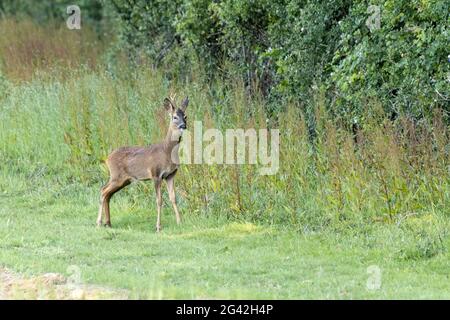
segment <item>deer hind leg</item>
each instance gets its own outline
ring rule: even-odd
[[[156,200],[157,208],[157,217],[156,228],[156,232],[160,232],[161,230],[161,210],[162,202],[161,189],[161,185],[162,181],[159,179],[155,181]]]
[[[109,184],[109,181],[107,184],[102,187],[100,191],[100,195],[99,208],[98,215],[96,223],[98,227],[102,225],[102,221],[103,209],[103,193],[105,189]]]
[[[176,219],[177,224],[180,224],[181,220],[181,217],[177,206],[175,190],[174,185],[174,176],[171,176],[167,178],[167,188],[170,200],[172,204],[174,211],[175,211]]]
[[[105,225],[111,227],[110,216],[110,207],[109,205],[111,197],[117,192],[129,184],[131,182],[128,180],[111,179],[101,190],[101,195],[99,213],[97,220],[97,225],[102,225],[102,213],[104,210],[105,216]]]
[[[111,183],[111,179],[108,183],[103,186],[102,187],[100,191],[100,195],[99,208],[97,220],[97,226],[101,226],[102,224],[102,216],[104,211],[105,205],[105,197],[107,192],[110,187]]]

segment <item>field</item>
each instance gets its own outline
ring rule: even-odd
[[[52,26],[38,27],[32,23],[5,19],[0,24],[6,35],[0,42],[0,59],[9,63],[0,67],[0,279],[10,279],[0,284],[0,298],[129,298],[152,299],[444,299],[450,298],[450,218],[449,126],[446,109],[436,108],[418,122],[402,113],[393,121],[378,100],[368,101],[364,122],[356,133],[330,111],[326,88],[320,86],[308,102],[284,100],[277,112],[270,112],[270,105],[261,92],[250,93],[241,78],[210,81],[197,63],[181,77],[166,65],[156,68],[145,60],[138,66],[128,64],[121,56],[113,67],[99,54],[105,44],[97,43],[92,32],[75,34],[63,29],[54,31]],[[201,121],[205,128],[280,129],[279,170],[273,175],[258,175],[259,165],[194,164],[181,166],[175,182],[183,223],[178,226],[165,190],[161,233],[155,233],[156,207],[152,182],[135,183],[114,196],[111,202],[112,228],[96,227],[100,187],[107,181],[107,171],[103,163],[109,152],[122,145],[146,145],[160,140],[166,134],[168,118],[162,104],[164,98],[175,91],[179,98],[189,95],[188,128],[195,121]],[[60,297],[54,290],[59,285],[45,282],[47,273],[56,273],[65,279],[67,293]],[[315,127],[312,135],[309,120],[312,116]]]
[[[288,229],[262,226],[243,221],[230,222],[220,217],[207,218],[193,216],[184,211],[185,222],[180,226],[176,225],[173,213],[166,203],[163,213],[163,233],[154,233],[155,207],[150,199],[145,205],[135,206],[125,197],[117,196],[113,208],[113,229],[95,227],[97,190],[77,185],[63,186],[53,182],[9,175],[2,171],[1,182],[2,190],[0,216],[2,223],[0,229],[1,246],[0,259],[2,265],[30,276],[54,272],[70,277],[78,266],[80,273],[80,284],[92,284],[127,290],[130,298],[147,298],[156,299],[173,298],[196,299],[202,298],[309,299],[351,299],[372,298],[377,299],[448,298],[450,290],[448,270],[450,257],[448,251],[429,258],[407,258],[407,255],[431,245],[396,226],[372,226],[363,231],[339,233],[301,234]],[[19,291],[17,297],[37,298],[38,294],[32,295]],[[378,266],[380,273],[379,283],[374,270]],[[441,246],[448,247],[449,241],[445,239]]]

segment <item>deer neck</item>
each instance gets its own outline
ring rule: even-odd
[[[176,133],[172,128],[171,126],[170,126],[166,135],[164,142],[165,149],[169,151],[170,152],[172,152],[173,149],[178,146],[181,140],[181,135],[178,130]]]

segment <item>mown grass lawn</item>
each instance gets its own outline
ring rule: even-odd
[[[405,258],[405,252],[418,250],[413,239],[395,225],[370,225],[365,232],[328,232],[301,234],[292,230],[255,224],[239,220],[231,221],[221,218],[194,216],[184,211],[184,223],[177,227],[171,208],[165,203],[163,214],[163,233],[154,233],[155,213],[152,193],[147,203],[136,206],[119,193],[112,201],[112,229],[95,227],[97,208],[97,190],[76,183],[59,190],[43,177],[37,183],[6,172],[0,174],[0,265],[26,275],[37,275],[49,272],[56,272],[71,277],[74,270],[80,270],[80,282],[128,290],[131,298],[185,298],[189,299],[204,298],[279,298],[288,299],[335,298],[339,299],[380,298],[450,298],[450,292],[448,238],[443,239],[443,249],[427,257]],[[378,267],[380,272],[380,282],[376,279]],[[130,192],[139,192],[132,187]]]

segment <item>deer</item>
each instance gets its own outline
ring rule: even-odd
[[[155,186],[157,211],[156,232],[161,232],[161,215],[162,199],[161,188],[163,180],[166,180],[168,194],[176,217],[177,224],[181,224],[181,217],[177,205],[174,182],[175,176],[179,167],[179,160],[178,151],[183,132],[186,128],[187,118],[185,111],[189,103],[188,96],[183,100],[179,109],[175,102],[175,96],[170,96],[164,99],[163,105],[170,117],[170,123],[164,141],[144,147],[134,146],[127,146],[118,148],[110,153],[105,162],[109,172],[109,181],[100,189],[100,204],[97,221],[97,226],[102,226],[102,214],[105,213],[105,227],[111,227],[110,210],[110,201],[113,195],[134,181],[144,181],[153,180]]]

